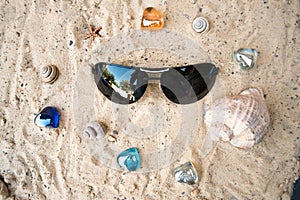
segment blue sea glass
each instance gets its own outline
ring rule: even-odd
[[[42,127],[58,128],[59,124],[59,118],[60,118],[58,110],[54,107],[48,106],[50,107],[46,107],[35,117],[34,122],[37,126]]]
[[[130,148],[120,153],[117,158],[117,161],[119,165],[129,171],[134,171],[140,168],[140,157],[137,148]]]

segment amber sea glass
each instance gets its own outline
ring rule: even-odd
[[[143,13],[141,25],[141,29],[146,30],[158,30],[162,29],[164,25],[164,21],[163,16],[158,10],[152,7],[149,7],[145,9]]]

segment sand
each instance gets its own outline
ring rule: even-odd
[[[292,183],[299,177],[299,149],[300,145],[299,102],[300,24],[299,1],[235,1],[182,1],[120,1],[116,0],[80,1],[29,1],[3,0],[0,4],[0,41],[1,45],[0,84],[1,88],[0,97],[0,169],[1,187],[0,198],[5,199],[190,199],[289,199]],[[172,67],[187,63],[211,61],[220,69],[216,84],[211,92],[203,99],[189,106],[182,106],[170,103],[157,84],[150,85],[142,99],[135,104],[124,106],[111,103],[97,90],[92,76],[91,67],[97,61],[107,61],[123,64],[151,67]],[[271,118],[270,129],[261,142],[250,149],[239,149],[226,142],[219,142],[205,155],[201,148],[206,136],[203,111],[215,99],[228,95],[234,95],[249,87],[263,88]],[[116,164],[114,159],[118,152],[134,145],[142,152],[142,168],[135,173],[124,172]],[[165,28],[157,32],[139,31],[143,9],[152,5],[165,15]],[[51,105],[57,107],[62,114],[59,129],[38,128],[33,122],[35,115],[44,107]],[[259,52],[257,67],[244,72],[232,61],[232,52],[242,47],[256,48]],[[174,167],[191,160],[196,166],[200,182],[192,186],[175,182],[173,175]],[[86,123],[96,120],[108,125],[107,135],[102,142],[86,141],[81,136]],[[40,69],[49,64],[54,64],[60,69],[60,76],[53,85],[41,82]],[[211,28],[207,34],[198,34],[190,27],[195,16],[202,16],[209,20]],[[93,41],[83,40],[88,31],[89,25],[102,26],[100,33],[103,37]],[[167,153],[174,153],[171,158],[157,157],[157,153],[169,146],[173,147]],[[102,148],[104,143],[111,147],[110,152]]]

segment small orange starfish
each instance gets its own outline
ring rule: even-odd
[[[85,40],[91,38],[91,39],[93,42],[95,38],[98,37],[102,37],[99,33],[99,32],[102,28],[101,26],[95,29],[94,28],[91,24],[89,27],[89,33],[85,36],[84,40],[85,38]]]

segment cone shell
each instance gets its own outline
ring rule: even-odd
[[[105,135],[104,131],[102,127],[98,122],[94,121],[95,122],[89,122],[86,126],[86,127],[83,132],[83,136],[87,138],[93,139],[98,138],[103,138]]]
[[[251,147],[256,144],[260,142],[262,138],[266,133],[268,129],[270,123],[270,119],[265,100],[263,94],[262,90],[258,88],[249,88],[249,89],[242,91],[239,95],[231,97],[227,97],[220,99],[213,103],[210,109],[206,112],[205,117],[205,121],[207,128],[207,134],[210,134],[211,138],[215,140],[220,139],[224,141],[229,141],[233,145],[237,147],[244,148]]]
[[[208,31],[209,29],[209,23],[206,19],[201,17],[198,17],[194,19],[193,24],[193,28],[196,32],[200,33],[204,33]]]
[[[42,79],[43,82],[52,84],[53,83],[56,81],[59,75],[59,71],[57,67],[54,65],[48,65],[44,67],[43,67],[41,71],[41,75]]]

